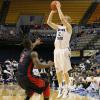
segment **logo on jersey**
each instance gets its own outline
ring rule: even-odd
[[[65,31],[65,29],[58,29],[57,39],[59,40],[63,40],[63,34]]]

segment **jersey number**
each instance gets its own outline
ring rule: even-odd
[[[57,38],[59,40],[63,40],[63,34],[60,32],[59,31]]]

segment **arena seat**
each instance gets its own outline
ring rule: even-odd
[[[20,2],[17,1],[19,0],[11,0],[11,3],[9,9],[8,14],[6,18],[6,23],[16,23],[18,19],[20,16],[21,15],[40,15],[45,16],[45,22],[46,24],[46,20],[48,15],[50,11],[50,2],[52,1],[47,0],[43,0],[37,1],[39,0],[35,1],[37,0],[20,0]],[[72,1],[68,1],[64,0],[66,1],[61,1],[62,5],[62,9],[64,13],[65,14],[66,14],[72,17],[73,21],[73,23],[78,23],[83,16],[87,9],[91,4],[91,0],[81,0],[77,2],[76,0]],[[54,18],[55,23],[56,22],[59,22],[58,16],[57,14]]]
[[[97,9],[96,7],[95,11],[90,18],[88,22],[89,23],[91,23],[95,21],[99,18],[100,18],[100,4],[98,4]]]

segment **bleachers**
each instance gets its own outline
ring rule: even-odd
[[[95,44],[94,42],[94,45],[96,49],[100,48],[100,37]]]
[[[100,18],[100,4],[98,4],[97,9],[96,7],[95,11],[90,18],[88,22],[88,23],[92,23],[93,22],[99,18]]]
[[[45,16],[45,12],[46,14],[49,10],[49,5],[50,1],[46,0],[47,1],[39,0],[41,1],[37,0],[38,1],[34,0],[20,0],[20,2],[17,1],[19,0],[12,0],[10,6],[7,18],[6,19],[6,23],[16,23],[18,19],[20,16],[21,15],[40,15]]]
[[[78,41],[75,48],[77,49],[81,49],[80,50],[84,48],[88,43],[89,45],[89,42],[98,34],[87,34],[89,35],[85,35],[83,36],[78,38]]]
[[[20,0],[20,2],[17,1],[19,0],[11,0],[11,2],[7,17],[6,18],[6,23],[16,23],[18,19],[20,16],[21,15],[40,15],[45,16],[45,19],[47,19],[47,17],[50,11],[50,2],[52,1],[46,0]],[[77,0],[79,1],[73,0],[75,1],[69,0],[71,1],[64,0],[66,1],[61,1],[62,5],[62,9],[65,15],[66,14],[67,14],[72,17],[73,21],[73,23],[78,23],[86,11],[87,9],[91,4],[91,0],[79,0],[81,1]],[[59,20],[57,16],[58,15],[55,15],[54,20],[56,22],[60,21]],[[46,20],[45,21],[46,23]]]

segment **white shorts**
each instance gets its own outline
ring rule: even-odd
[[[72,70],[70,59],[71,53],[69,49],[67,48],[65,49],[55,49],[54,52],[54,60],[56,71],[57,72],[63,71],[63,73],[65,73],[69,71],[71,68]]]

